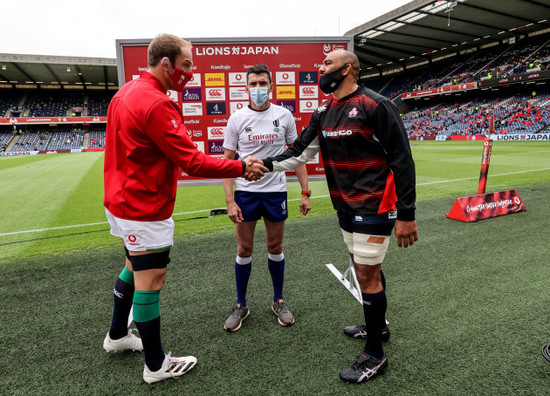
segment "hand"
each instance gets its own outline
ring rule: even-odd
[[[303,195],[300,201],[300,214],[304,216],[311,210],[311,205],[309,196]]]
[[[247,156],[244,160],[246,167],[243,177],[250,181],[260,180],[259,179],[264,176],[264,173],[270,171],[263,165],[263,161],[251,156]]]
[[[242,214],[242,212],[239,206],[233,201],[234,202],[229,202],[227,205],[227,213],[229,218],[235,223],[240,223],[244,220]]]
[[[418,235],[416,221],[408,221],[396,220],[395,227],[395,234],[398,246],[401,247],[407,247],[413,245],[414,242],[418,240]]]

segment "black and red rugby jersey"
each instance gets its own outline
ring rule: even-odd
[[[359,87],[355,92],[339,100],[332,98],[315,110],[307,128],[302,131],[292,147],[280,155],[263,160],[265,164],[271,171],[290,170],[310,160],[320,149],[331,198],[335,209],[349,214],[366,215],[375,215],[398,209],[397,219],[408,221],[415,219],[415,166],[406,132],[397,109],[390,100],[365,87]]]

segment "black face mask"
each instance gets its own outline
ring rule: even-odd
[[[319,83],[319,88],[326,94],[334,92],[338,87],[341,83],[347,76],[341,75],[341,71],[346,67],[347,67],[348,63],[347,63],[342,66],[336,70],[330,73],[321,76]]]

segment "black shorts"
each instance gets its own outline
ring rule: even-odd
[[[388,212],[378,215],[354,215],[348,214],[338,211],[337,213],[340,227],[344,230],[351,233],[358,233],[374,235],[383,235],[387,236],[391,235],[396,219],[396,214],[394,211]]]

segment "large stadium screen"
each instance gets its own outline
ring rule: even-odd
[[[223,145],[224,133],[228,119],[231,114],[249,103],[249,99],[245,90],[247,70],[254,64],[265,63],[271,70],[274,87],[270,101],[287,108],[294,114],[298,133],[308,125],[312,113],[327,96],[318,89],[318,70],[327,54],[336,49],[344,49],[353,50],[352,37],[316,37],[311,38],[204,39],[189,39],[193,44],[193,80],[189,82],[181,94],[171,91],[171,96],[180,106],[189,135],[200,150],[209,155],[223,156]],[[147,46],[151,40],[117,40],[117,57],[120,85],[138,77],[141,71],[145,70],[147,65]],[[323,174],[323,168],[319,154],[307,164],[308,174]],[[191,179],[183,171],[180,179]]]

